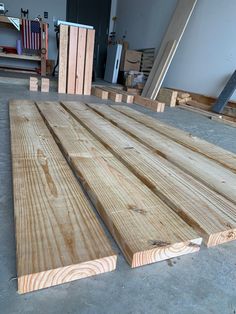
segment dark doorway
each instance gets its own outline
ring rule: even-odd
[[[109,32],[110,11],[111,7],[111,0],[67,0],[67,21],[72,22],[90,25],[94,26],[96,33],[95,41],[94,62],[94,66],[95,76],[100,78],[104,77],[107,49],[107,44]]]

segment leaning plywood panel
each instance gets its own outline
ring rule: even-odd
[[[14,202],[15,231],[16,235],[18,292],[24,293],[48,287],[114,270],[116,266],[116,257],[85,195],[46,126],[35,105],[31,102],[21,100],[10,102],[11,149],[12,153]]]
[[[75,172],[89,194],[92,201],[107,226],[120,247],[131,266],[135,267],[159,261],[180,255],[198,251],[200,246],[201,240],[197,234],[175,213],[113,155],[107,149],[64,109],[57,103],[42,103],[37,104],[41,112],[56,140],[59,144]],[[74,105],[80,110],[79,103]],[[65,104],[70,108],[70,103]],[[70,145],[76,142],[76,145]]]
[[[103,118],[104,117],[111,121],[115,124],[119,125],[119,114],[109,107],[104,105],[89,104],[89,106],[99,113],[102,117],[91,110],[86,106],[82,104],[78,104],[73,107],[70,105],[69,109],[76,118],[118,158],[142,181],[169,206],[198,232],[203,236],[207,246],[212,246],[236,239],[236,216],[235,212],[236,206],[192,177],[186,174],[164,158],[161,153],[157,155],[152,151],[131,137],[125,132],[116,127],[111,123]],[[133,121],[130,121],[131,126]]]
[[[61,23],[60,27],[60,31],[59,50],[59,64],[58,83],[58,93],[66,93],[67,83],[67,68],[68,48],[68,26],[66,25],[62,25]]]
[[[77,53],[77,47],[78,31],[78,27],[70,26],[69,29],[69,41],[68,60],[68,74],[67,93],[70,94],[75,94],[76,82],[76,73]]]
[[[94,47],[95,35],[95,30],[89,30],[91,29],[87,30],[87,34],[86,51],[85,64],[84,83],[84,95],[90,95],[91,93],[92,80],[93,64]]]
[[[180,144],[134,120],[117,111],[113,116],[110,120],[126,132],[148,147],[157,154],[162,156],[169,161],[207,186],[236,204],[236,174],[206,157],[185,147]]]
[[[177,48],[183,35],[192,13],[197,2],[197,0],[179,0],[178,2],[170,23],[162,41],[157,55],[155,59],[155,62],[148,79],[143,91],[142,96],[150,98],[155,99],[157,95],[168,69]],[[175,41],[176,43],[174,47],[174,50],[169,59],[167,64],[160,66],[158,66],[162,64],[162,58],[167,45],[171,41]],[[162,73],[162,68],[165,69],[161,79],[158,83],[159,77],[155,76],[155,73]]]
[[[202,154],[211,159],[235,172],[236,172],[236,155],[215,145],[197,137],[191,134],[164,123],[157,119],[151,117],[136,110],[134,110],[126,106],[117,105],[112,107],[113,109],[117,110],[133,119],[162,134],[173,140],[178,143],[192,150]]]

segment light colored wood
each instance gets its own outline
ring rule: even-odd
[[[122,102],[122,96],[123,96],[119,91],[119,93],[115,91],[110,90],[112,89],[107,89],[106,87],[102,89],[108,91],[108,98],[113,101],[116,102],[120,102],[118,103]]]
[[[201,241],[199,237],[186,223],[163,202],[144,184],[115,157],[79,123],[71,117],[69,113],[61,108],[60,104],[52,103],[40,103],[38,106],[42,114],[47,121],[49,127],[62,148],[64,154],[68,156],[68,160],[89,194],[91,199],[109,230],[117,242],[131,266],[135,267],[155,262],[184,254],[198,251]],[[67,109],[75,110],[78,115],[82,114],[80,103],[66,102]],[[74,146],[68,145],[68,140],[78,143]],[[70,136],[65,136],[65,129]]]
[[[0,57],[15,59],[29,60],[34,61],[41,61],[41,57],[36,55],[23,55],[25,54],[20,55],[11,53],[8,53],[0,52]]]
[[[59,64],[58,83],[58,93],[66,93],[67,85],[67,68],[68,48],[68,31],[69,29],[67,25],[60,24],[60,31],[59,50]]]
[[[155,99],[158,93],[165,76],[173,58],[186,28],[195,6],[198,0],[179,0],[168,27],[163,39],[157,55],[155,59],[154,65],[143,91],[142,96],[151,98]],[[169,58],[166,58],[166,62],[163,62],[163,56],[166,54],[164,53],[167,47],[167,46],[171,41],[175,43],[174,47],[171,53],[169,53]]]
[[[78,31],[78,37],[77,56],[76,75],[76,94],[83,94],[84,75],[85,61],[85,56],[86,42],[87,30],[84,28],[79,28]]]
[[[92,87],[92,95],[93,95],[104,100],[107,100],[108,98],[108,91],[106,91],[98,87]]]
[[[183,131],[172,126],[166,124],[157,119],[155,119],[138,111],[125,106],[116,105],[112,107],[114,109],[141,123],[154,130],[168,137],[178,143],[211,159],[235,172],[236,172],[236,154],[234,154],[202,139],[195,136],[190,133]]]
[[[84,79],[84,95],[90,95],[91,93],[92,80],[93,66],[94,45],[95,37],[95,30],[93,29],[88,29],[87,32],[86,52],[85,70]]]
[[[36,77],[30,77],[29,86],[29,90],[32,91],[38,91],[38,78]]]
[[[70,94],[75,94],[76,71],[77,53],[77,49],[78,31],[78,27],[72,26],[70,26],[69,29],[69,41],[68,60],[68,66],[67,85],[67,93]]]
[[[134,98],[134,103],[142,106],[146,107],[146,108],[156,112],[163,112],[164,110],[164,108],[163,103],[157,102],[159,101],[149,99],[141,96],[139,95],[135,95]]]
[[[100,86],[100,87],[109,92],[113,92],[114,94],[114,92],[118,94],[121,94],[122,96],[123,97],[113,95],[113,99],[114,99],[118,100],[116,102],[122,102],[122,101],[126,103],[131,104],[134,102],[134,95],[132,95],[128,93],[127,92],[117,88],[113,88],[109,86],[105,86],[105,87]],[[121,98],[121,101],[120,100]]]
[[[92,209],[90,204],[67,163],[43,121],[33,102],[20,100],[10,102],[9,108],[10,112],[11,142],[13,178],[14,212],[15,221],[18,293],[25,293],[87,277],[105,272],[114,270],[116,266],[116,257],[112,250],[105,234]]]
[[[49,92],[50,84],[50,80],[47,78],[42,78],[41,81],[41,92]]]
[[[203,236],[207,246],[212,246],[236,239],[236,206],[224,198],[202,184],[173,165],[160,155],[156,154],[115,126],[120,124],[124,116],[118,112],[107,106],[103,105],[89,104],[89,107],[101,115],[114,123],[114,125],[100,117],[94,112],[87,110],[79,105],[77,111],[73,110],[78,120],[95,136],[139,178],[143,182],[158,196],[184,219],[190,225]],[[128,120],[133,130],[139,129],[138,123],[134,121]]]
[[[236,204],[236,174],[215,162],[204,156],[187,148],[165,136],[126,116],[120,113],[119,122],[117,117],[116,125],[127,132],[156,153],[159,154],[172,163],[210,188]]]
[[[165,103],[165,104],[170,106],[171,107],[175,107],[178,93],[177,91],[172,90],[164,88],[161,88],[158,94],[157,99],[160,102]]]

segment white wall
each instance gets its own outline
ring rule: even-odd
[[[20,11],[22,7],[24,9],[29,8],[29,18],[33,19],[39,15],[43,16],[43,12],[46,11],[48,12],[48,19],[44,19],[49,25],[49,59],[56,59],[57,55],[56,42],[54,28],[54,24],[53,19],[66,19],[66,0],[19,0],[4,0],[5,8],[9,10],[7,16],[20,17]],[[0,45],[16,46],[16,39],[21,38],[20,32],[1,26],[0,29]],[[13,62],[6,59],[4,59],[4,64],[7,62]],[[1,64],[3,63],[3,59],[1,60]]]
[[[165,86],[176,88],[213,96],[218,96],[230,75],[233,73],[236,67],[236,41],[235,37],[236,23],[235,13],[236,11],[236,0],[199,0],[171,65],[164,83]],[[130,47],[135,49],[149,47],[159,47],[162,37],[168,24],[177,2],[176,0],[146,0],[145,2],[141,0],[118,0],[117,13],[118,17],[117,32],[120,37],[126,33],[127,40],[130,42]],[[233,98],[236,101],[236,92]]]

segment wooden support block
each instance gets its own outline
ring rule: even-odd
[[[14,209],[16,248],[18,293],[25,293],[114,270],[116,266],[116,256],[113,252],[106,236],[87,198],[44,122],[34,103],[30,101],[19,100],[10,102],[9,106],[11,133],[11,143],[13,178]]]
[[[157,106],[157,112],[164,112],[165,107],[165,103],[163,103],[159,102]]]
[[[134,95],[124,94],[122,96],[122,101],[129,104],[133,104],[134,102]]]
[[[146,107],[146,108],[156,112],[162,112],[160,111],[165,109],[164,108],[163,103],[157,102],[159,101],[149,99],[138,95],[135,95],[134,98],[134,103],[135,103],[142,106]]]
[[[41,92],[47,92],[48,94],[50,87],[50,80],[47,78],[42,78],[41,81]]]
[[[214,186],[212,189],[201,183],[192,176],[188,175],[186,170],[182,170],[169,161],[169,155],[164,147],[170,147],[172,142],[166,137],[161,135],[157,132],[122,113],[128,112],[131,114],[144,115],[126,106],[117,105],[107,106],[96,104],[88,104],[95,112],[86,110],[86,113],[81,110],[82,105],[75,111],[78,111],[77,118],[98,139],[144,183],[190,225],[203,237],[207,246],[213,246],[236,239],[236,205],[217,193]],[[192,160],[186,147],[184,153],[188,155],[187,159],[195,161],[196,152],[193,151]],[[177,155],[177,148],[171,150],[173,155]],[[218,165],[215,163],[215,172],[217,172]],[[197,174],[201,175],[201,165]],[[214,176],[209,170],[208,176]],[[160,143],[158,147],[153,143]],[[232,185],[232,195],[234,188]],[[158,130],[159,126],[155,124]]]
[[[108,98],[108,91],[106,91],[100,88],[96,87],[92,87],[92,95],[93,95],[104,100],[107,100]]]
[[[29,88],[30,91],[38,91],[38,78],[36,77],[30,77]]]
[[[69,41],[68,60],[68,66],[67,85],[67,93],[70,94],[75,94],[76,74],[77,53],[77,47],[78,31],[78,27],[72,26],[70,26],[69,29]]]
[[[92,80],[93,66],[94,45],[95,37],[95,30],[93,29],[88,29],[87,32],[86,52],[85,63],[84,83],[84,95],[90,95],[91,93]]]
[[[58,93],[66,93],[67,85],[67,73],[68,45],[68,31],[69,29],[67,25],[60,24],[60,30],[59,49],[59,64],[58,83]]]
[[[76,75],[76,86],[75,93],[80,95],[83,94],[84,77],[85,59],[86,42],[87,30],[84,28],[79,28],[78,31],[78,37],[77,56]]]
[[[158,101],[162,102],[171,107],[175,107],[177,98],[178,92],[170,89],[162,88],[161,88],[158,94],[157,99]]]
[[[188,93],[184,92],[178,92],[178,96],[176,97],[183,99],[191,97],[192,96]]]
[[[108,95],[109,99],[115,102],[122,102],[122,97],[123,95],[119,93],[111,91],[112,90],[108,90]]]
[[[172,210],[160,199],[143,183],[97,139],[83,125],[73,118],[74,117],[86,116],[86,112],[90,112],[87,107],[81,103],[68,102],[63,105],[67,110],[63,110],[59,104],[51,103],[40,103],[38,106],[52,133],[59,142],[63,152],[68,157],[68,161],[80,179],[97,209],[101,217],[120,247],[131,267],[137,267],[181,255],[198,251],[201,243],[201,238]],[[130,149],[126,149],[128,141],[122,148],[129,154]],[[99,123],[99,129],[103,129],[102,124]],[[84,140],[78,142],[78,137]],[[73,113],[72,117],[68,111]],[[89,142],[89,146],[84,144]],[[89,121],[93,124],[93,120]],[[102,131],[106,132],[106,128]]]

